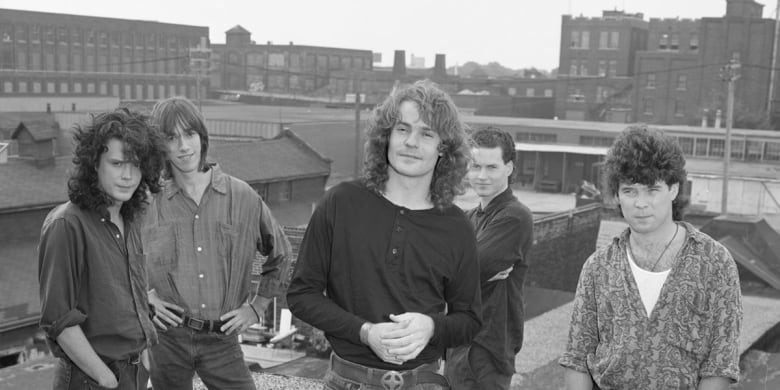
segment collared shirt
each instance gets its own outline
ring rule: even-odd
[[[524,313],[523,300],[523,285],[528,266],[527,256],[533,243],[533,216],[530,210],[513,195],[510,187],[490,201],[483,211],[480,206],[467,212],[468,218],[475,227],[480,268],[480,276],[482,299],[483,328],[475,338],[473,342],[482,346],[493,355],[497,370],[506,374],[515,373],[514,360],[522,345]],[[510,267],[514,267],[507,280],[487,281],[494,276]]]
[[[396,205],[357,182],[340,183],[328,191],[315,210],[307,228],[287,297],[290,310],[300,319],[324,331],[335,353],[349,361],[371,367],[394,370],[406,370],[438,360],[445,348],[469,343],[481,326],[479,282],[479,269],[474,232],[463,212],[454,205],[443,209],[412,210]],[[399,366],[381,361],[368,347],[360,342],[359,329],[364,322],[389,322],[389,314],[416,312],[430,316],[434,322],[434,334],[429,343],[417,357]]]
[[[126,223],[124,238],[116,225],[112,223],[107,211],[100,212],[85,210],[68,202],[53,209],[47,216],[44,222],[38,250],[41,311],[40,325],[47,335],[47,341],[56,357],[66,356],[55,340],[65,328],[79,325],[96,353],[107,360],[124,359],[140,352],[155,343],[157,335],[149,318],[145,262],[141,247],[136,223]]]
[[[145,218],[142,239],[149,261],[149,278],[151,286],[163,300],[174,303],[184,308],[190,316],[202,319],[213,320],[247,302],[253,303],[257,295],[269,297],[279,294],[288,276],[291,247],[282,229],[258,194],[246,182],[223,173],[218,165],[211,165],[211,180],[203,194],[199,204],[192,199],[172,180],[166,181],[162,191],[156,194]],[[258,251],[267,258],[262,267],[262,276],[253,273],[253,262]]]
[[[647,316],[626,257],[626,247],[629,237],[629,228],[609,246],[598,251],[587,260],[582,270],[575,298],[567,349],[559,362],[563,366],[581,372],[589,372],[598,386],[603,389],[620,389],[695,388],[702,377],[724,377],[737,381],[739,373],[738,337],[741,329],[742,311],[740,285],[736,265],[728,251],[720,244],[688,223],[678,221],[687,231],[685,240],[650,317]]]

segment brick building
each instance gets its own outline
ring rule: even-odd
[[[601,17],[573,17],[569,15],[562,15],[559,69],[556,96],[556,116],[563,119],[623,122],[632,121],[629,113],[631,109],[630,93],[636,61],[636,52],[646,48],[648,32],[647,24],[641,13],[631,14],[620,11],[604,11]]]
[[[256,44],[251,38],[251,32],[238,25],[225,32],[226,40],[224,44],[212,44],[212,68],[210,74],[211,88],[217,90],[246,90],[254,92],[299,93],[310,94],[327,86],[334,71],[369,71],[373,69],[373,53],[369,50],[361,50],[338,48],[296,45],[292,42],[285,45],[274,45],[270,41],[265,44]]]
[[[144,21],[5,9],[0,9],[0,91],[5,95],[15,96],[44,95],[73,95],[114,96],[124,100],[154,100],[175,95],[195,96],[196,77],[188,74],[189,50],[209,35],[208,27],[182,25]]]

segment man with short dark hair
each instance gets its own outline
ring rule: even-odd
[[[363,179],[340,184],[329,190],[314,211],[303,240],[296,269],[286,298],[293,314],[324,332],[334,351],[325,380],[325,389],[350,389],[359,387],[395,389],[448,389],[446,379],[438,374],[441,356],[446,348],[468,343],[481,326],[478,268],[475,237],[464,213],[452,203],[466,172],[468,155],[464,126],[450,97],[430,82],[422,81],[394,91],[375,111],[369,126]]]
[[[736,264],[726,248],[682,219],[682,211],[687,202],[683,188],[686,182],[685,158],[677,141],[658,130],[638,126],[630,127],[620,134],[608,152],[604,170],[608,192],[614,197],[629,227],[607,247],[597,250],[583,265],[575,297],[567,348],[559,363],[566,368],[565,379],[567,389],[590,389],[596,386],[602,389],[726,389],[739,378],[739,339],[742,317],[741,293]]]
[[[143,115],[123,109],[92,116],[87,126],[77,126],[75,137],[74,169],[68,183],[68,202],[57,207],[48,214],[43,225],[39,247],[39,274],[41,305],[40,327],[46,332],[48,346],[59,359],[54,375],[54,390],[89,389],[97,386],[127,390],[146,389],[149,373],[147,351],[156,341],[156,334],[149,317],[145,261],[140,242],[139,220],[147,204],[147,191],[154,193],[160,191],[159,180],[163,162],[162,142]]]
[[[515,356],[522,346],[524,313],[523,298],[523,285],[528,265],[527,256],[533,242],[533,217],[531,211],[515,197],[510,186],[514,165],[515,151],[514,142],[510,134],[498,128],[488,127],[472,133],[472,159],[467,177],[470,184],[480,199],[480,205],[466,213],[476,231],[481,283],[483,327],[470,345],[450,349],[447,354],[446,375],[453,389],[509,389],[515,369]]]

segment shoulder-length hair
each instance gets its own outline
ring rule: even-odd
[[[688,203],[688,198],[685,194],[685,187],[687,180],[687,173],[685,169],[685,161],[682,150],[677,141],[659,130],[649,128],[645,125],[634,125],[627,128],[618,136],[609,150],[603,169],[605,186],[611,196],[616,197],[621,184],[641,184],[649,186],[655,185],[659,180],[670,186],[677,183],[679,187],[677,196],[672,203],[672,219],[678,221],[682,219],[684,210]]]
[[[132,112],[125,108],[121,108],[114,111],[91,116],[91,121],[85,125],[75,125],[74,139],[76,144],[73,160],[74,166],[68,182],[68,193],[70,201],[81,208],[92,210],[103,210],[115,202],[100,186],[98,172],[101,156],[108,150],[107,145],[110,140],[115,139],[122,141],[126,158],[138,163],[141,173],[141,182],[128,201],[124,201],[119,212],[125,220],[131,221],[142,212],[144,205],[147,201],[147,192],[156,193],[160,191],[160,174],[164,163],[163,141],[150,124],[147,117],[137,112]]]
[[[399,108],[402,102],[410,101],[416,104],[422,120],[438,133],[441,139],[438,149],[441,154],[436,164],[429,189],[431,202],[440,209],[451,205],[455,196],[463,193],[462,181],[467,171],[467,166],[470,154],[467,141],[466,126],[461,122],[458,111],[450,97],[433,83],[427,80],[420,80],[413,84],[398,88],[391,93],[373,112],[366,131],[365,155],[362,179],[367,187],[379,193],[383,192],[388,178],[389,161],[387,154],[391,130],[400,122]]]
[[[189,133],[194,132],[200,136],[201,147],[200,164],[199,169],[203,171],[207,170],[208,165],[206,160],[209,144],[209,139],[204,119],[201,113],[193,103],[185,97],[178,96],[162,100],[155,104],[151,114],[152,120],[162,134],[163,139],[168,140],[176,137],[176,127],[180,126],[181,130]],[[166,158],[164,178],[172,178],[172,168],[169,159]]]

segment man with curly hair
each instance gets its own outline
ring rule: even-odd
[[[41,305],[40,326],[45,332],[52,351],[59,359],[55,372],[54,389],[89,389],[95,386],[132,390],[146,389],[149,373],[148,348],[156,342],[156,333],[149,317],[145,263],[141,248],[138,222],[146,204],[148,192],[155,193],[159,191],[160,172],[163,166],[162,141],[148,124],[147,117],[120,108],[116,111],[93,116],[88,125],[76,128],[74,166],[68,185],[69,202],[52,209],[44,221],[39,246],[39,274]]]
[[[464,126],[450,97],[431,82],[420,81],[396,90],[375,109],[367,131],[366,156],[363,179],[339,184],[328,191],[315,209],[302,242],[298,261],[286,298],[293,314],[324,332],[334,351],[325,380],[327,389],[348,389],[361,384],[389,389],[449,388],[445,378],[437,373],[444,349],[470,342],[481,326],[479,276],[475,239],[472,227],[462,211],[452,203],[454,196],[462,192],[461,182],[466,172],[469,153]]]
[[[472,135],[472,159],[467,176],[469,182],[480,200],[480,205],[466,213],[476,231],[480,268],[481,293],[483,302],[482,311],[485,324],[470,345],[450,349],[447,354],[446,375],[453,389],[509,389],[515,369],[515,356],[521,349],[523,337],[523,285],[528,265],[527,257],[533,241],[533,217],[531,211],[515,197],[510,186],[512,174],[514,170],[515,144],[511,134],[494,126],[477,130]]]
[[[687,202],[683,188],[686,183],[685,161],[680,147],[675,140],[659,131],[640,126],[629,128],[618,137],[608,153],[605,165],[606,191],[616,199],[620,211],[629,227],[607,247],[597,250],[583,265],[575,297],[567,348],[559,363],[566,368],[565,378],[567,389],[589,389],[595,386],[602,389],[727,389],[739,376],[738,342],[742,317],[741,295],[737,267],[729,252],[719,243],[682,220],[682,211]]]
[[[195,372],[210,389],[255,389],[255,384],[244,361],[238,335],[260,319],[272,297],[281,293],[289,273],[291,247],[282,229],[261,197],[246,182],[223,172],[219,165],[207,161],[209,138],[203,117],[195,105],[184,97],[173,97],[158,102],[153,109],[152,118],[166,142],[166,179],[161,192],[156,195],[144,221],[142,240],[149,259],[150,281],[149,301],[155,307],[154,324],[158,327],[160,342],[151,349],[152,370],[151,377],[154,389],[191,389]],[[253,275],[252,267],[257,251],[268,258],[262,265],[262,275]]]

